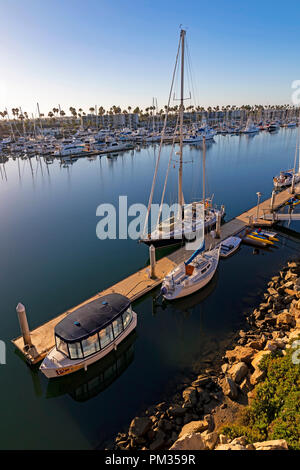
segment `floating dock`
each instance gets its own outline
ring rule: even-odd
[[[150,267],[144,268],[140,270],[114,285],[109,288],[97,293],[92,297],[80,304],[70,309],[38,327],[30,332],[32,347],[24,347],[23,335],[11,341],[22,354],[28,363],[32,365],[36,364],[43,360],[48,353],[54,346],[54,329],[57,323],[59,322],[71,312],[103,295],[116,292],[128,296],[132,301],[136,300],[160,285],[165,276],[180,263],[186,260],[192,254],[184,247],[182,247],[156,262],[155,267],[155,278],[151,280],[150,273]],[[256,220],[257,214],[257,205],[249,210],[234,218],[221,226],[220,234],[220,238],[213,238],[210,233],[205,235],[206,247],[209,248],[214,246],[230,236],[237,235],[248,226],[251,221],[254,225],[265,226],[271,226],[275,221],[260,218]],[[261,202],[259,206],[259,214],[269,214],[283,206],[291,197],[290,189],[286,189],[278,194],[274,197]],[[295,194],[300,194],[300,184],[295,187]]]

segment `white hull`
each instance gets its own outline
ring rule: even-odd
[[[214,270],[210,275],[196,284],[192,286],[183,288],[180,293],[175,296],[171,294],[167,294],[163,296],[168,300],[172,300],[181,298],[192,294],[206,286],[210,281],[216,272]]]
[[[40,367],[41,372],[48,378],[54,378],[70,374],[82,369],[86,369],[90,365],[98,361],[107,355],[119,345],[137,326],[137,316],[135,312],[133,312],[133,316],[130,325],[110,344],[100,351],[86,358],[73,360],[68,358],[61,353],[57,351],[56,346],[52,349],[42,363]]]
[[[165,277],[162,287],[162,293],[165,299],[170,300],[178,299],[192,294],[206,286],[212,279],[216,271],[218,265],[220,248],[218,247],[211,251],[204,253],[204,255],[199,255],[189,264],[195,268],[191,275],[186,275],[185,270],[186,268],[184,263],[181,264]],[[207,265],[207,271],[202,275],[203,270]]]
[[[235,253],[239,248],[242,241],[242,239],[238,237],[230,237],[226,239],[220,244],[221,249],[220,250],[220,257],[223,258],[227,258]]]
[[[292,185],[292,177],[282,177],[280,176],[273,179],[274,188],[276,189],[280,189]],[[296,173],[295,176],[295,180],[294,178],[295,184],[296,184],[300,182],[300,173]],[[290,172],[291,174],[293,170],[288,170],[287,173]]]

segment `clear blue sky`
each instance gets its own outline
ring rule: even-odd
[[[96,104],[108,108],[113,105],[146,107],[151,105],[153,95],[157,97],[159,108],[166,104],[177,45],[180,23],[187,27],[187,37],[193,65],[193,78],[197,91],[196,105],[259,104],[289,103],[291,99],[291,82],[300,78],[300,30],[299,25],[300,1],[254,0],[248,2],[229,0],[179,0],[0,0],[1,35],[0,50],[1,69],[0,82],[0,109],[20,106],[29,112],[35,112],[35,103],[39,101],[42,112],[46,113],[54,106],[60,105],[66,112],[70,106],[87,108]]]

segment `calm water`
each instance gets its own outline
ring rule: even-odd
[[[57,162],[47,166],[43,160],[10,160],[0,167],[1,327],[0,339],[7,343],[7,365],[0,365],[1,448],[69,449],[90,448],[100,445],[124,427],[146,406],[159,401],[180,373],[188,373],[199,360],[208,356],[224,344],[231,334],[243,325],[243,312],[258,301],[267,280],[286,260],[298,255],[299,242],[295,236],[281,236],[277,248],[254,256],[252,248],[243,246],[237,255],[220,263],[217,275],[205,290],[185,300],[168,305],[163,309],[153,303],[157,290],[134,304],[138,317],[137,334],[124,343],[118,354],[91,368],[87,376],[79,375],[75,380],[50,383],[36,370],[31,370],[14,350],[9,340],[20,333],[15,308],[18,301],[25,303],[31,329],[133,272],[148,262],[148,249],[132,240],[114,240],[100,241],[96,236],[96,208],[101,203],[108,202],[118,205],[118,195],[128,195],[128,204],[138,202],[147,203],[151,186],[157,147],[148,148],[128,152],[112,158],[102,157],[94,160],[80,159],[66,169]],[[269,197],[272,186],[272,176],[293,163],[297,130],[283,129],[276,134],[261,133],[255,136],[219,136],[208,146],[206,154],[207,192],[214,195],[214,202],[226,205],[227,220],[255,204],[257,190]],[[185,146],[184,191],[186,201],[202,197],[202,173],[201,148]],[[174,158],[166,201],[175,202],[177,190],[177,166]],[[171,147],[165,145],[155,200],[158,203]]]

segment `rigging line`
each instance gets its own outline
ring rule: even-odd
[[[187,42],[186,40],[187,57],[187,61],[190,73],[191,79],[191,85],[193,97],[195,103],[195,107],[198,106],[199,102],[198,97],[199,99],[198,92],[196,86],[194,86],[193,75],[193,70],[191,56],[189,46],[188,40]],[[196,94],[195,92],[196,89]]]
[[[164,124],[161,137],[158,156],[157,158],[155,170],[152,184],[151,191],[148,204],[147,212],[145,220],[144,229],[144,234],[146,233],[146,229],[148,222],[150,209],[152,204],[153,195],[156,181],[158,168],[160,160],[162,147],[164,138],[167,121],[170,104],[172,93],[176,71],[178,63],[179,51],[180,53],[181,35],[180,38],[178,46],[176,58],[172,79],[171,86],[168,99],[167,108],[164,121]]]
[[[178,128],[179,118],[179,112],[177,115],[177,119],[175,129],[173,136],[172,145],[170,153],[170,155],[167,170],[165,178],[164,186],[162,194],[161,201],[159,209],[158,217],[157,218],[157,222],[156,227],[159,223],[160,217],[161,215],[165,192],[168,178],[171,162],[174,149],[176,136],[176,132]]]
[[[192,74],[190,60],[188,48],[187,44],[186,46],[187,56],[187,75],[190,92],[191,100],[191,102],[194,102],[194,107],[196,107],[196,99],[194,91],[193,83],[192,78]]]

